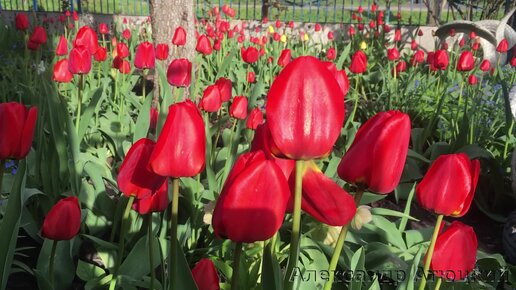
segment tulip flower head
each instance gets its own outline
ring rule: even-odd
[[[22,104],[14,102],[7,103],[0,103],[0,136],[4,136],[4,138],[0,138],[0,160],[13,159],[22,159],[26,157],[31,147],[37,118],[38,111],[37,107],[32,107],[28,109]]]
[[[77,197],[74,196],[62,199],[55,204],[47,214],[44,220],[41,231],[42,237],[55,241],[66,240],[70,240],[76,236],[80,230],[81,220],[81,209]]]

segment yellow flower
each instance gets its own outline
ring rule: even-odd
[[[281,42],[286,43],[287,40],[287,36],[285,35],[281,35],[280,40]]]
[[[308,41],[309,39],[309,37],[307,33],[305,33],[304,36],[304,41]]]
[[[367,49],[367,43],[364,41],[363,40],[360,44],[360,49],[363,50]]]
[[[269,33],[271,33],[271,34],[275,32],[274,29],[274,28],[271,24],[268,28]]]

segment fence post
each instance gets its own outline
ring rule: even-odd
[[[36,12],[38,11],[38,4],[37,0],[33,0],[33,11]]]
[[[74,0],[71,0],[70,3],[70,9],[72,13],[74,10]]]
[[[84,12],[82,10],[82,5],[81,0],[77,0],[77,9],[79,13],[80,13]]]

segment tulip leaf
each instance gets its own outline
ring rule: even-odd
[[[80,260],[78,260],[78,263],[76,271],[77,276],[82,280],[86,282],[96,278],[101,277],[105,274],[105,270],[93,264]]]
[[[389,216],[401,218],[405,218],[409,219],[413,221],[419,221],[419,220],[409,215],[398,211],[392,210],[385,208],[371,208],[371,213],[374,214],[384,216]]]
[[[133,247],[121,265],[119,271],[120,275],[125,275],[133,277],[141,277],[146,275],[150,273],[149,260],[149,255],[148,248],[149,250],[148,237],[143,235]],[[158,266],[160,261],[159,251],[155,250],[153,254],[154,266]],[[154,249],[159,249],[159,245],[158,241],[155,236],[153,240],[153,245]]]
[[[22,160],[19,165],[15,180],[14,181],[13,187],[9,196],[9,201],[1,222],[0,227],[0,238],[0,275],[1,273],[0,289],[6,289],[7,282],[11,269],[12,263],[14,256],[17,238],[20,225],[21,215],[23,205],[21,193],[25,182],[26,161]]]
[[[54,276],[55,282],[54,289],[68,289],[71,287],[75,274],[75,267],[73,259],[73,253],[74,243],[79,242],[75,238],[71,240],[58,241],[54,261]],[[53,241],[46,239],[43,244],[37,261],[37,271],[47,279],[49,276],[48,269],[49,271],[49,263]],[[38,279],[38,285],[41,289],[45,287],[41,286],[46,284],[46,280]]]
[[[82,140],[85,134],[89,124],[90,124],[99,104],[104,97],[106,97],[106,95],[104,91],[104,88],[99,88],[94,91],[92,91],[93,93],[91,98],[90,99],[89,104],[84,111],[81,116],[79,127],[79,131],[78,136],[79,140]]]
[[[350,270],[353,274],[353,278],[351,280],[349,284],[349,290],[361,290],[363,282],[366,278],[367,274],[365,270],[365,256],[363,247],[361,247],[353,254],[351,261]]]
[[[433,227],[429,227],[425,228],[416,230],[412,229],[413,230],[407,230],[404,232],[405,238],[407,245],[408,248],[410,248],[421,243],[428,242],[430,239],[433,231]]]
[[[343,65],[346,59],[348,58],[350,51],[352,43],[350,42],[343,48],[345,49],[341,52],[339,57],[336,63],[336,67],[340,70],[345,68],[344,67]]]
[[[398,248],[402,250],[406,250],[406,246],[401,234],[393,223],[381,216],[377,215],[373,215],[373,223],[363,225],[363,227],[377,234],[384,242],[389,243]]]
[[[413,290],[415,285],[415,280],[419,266],[420,261],[422,256],[425,252],[426,251],[426,247],[422,246],[420,246],[418,251],[416,255],[414,257],[412,261],[412,264],[408,272],[408,276],[403,279],[403,280],[397,289],[400,290]]]
[[[153,94],[149,94],[146,98],[139,113],[136,123],[135,129],[133,137],[133,143],[137,142],[139,139],[147,137],[147,133],[149,129],[150,123],[150,114],[153,96]]]
[[[216,79],[217,79],[225,75],[226,72],[232,63],[235,56],[239,51],[238,47],[234,47],[229,54],[225,57],[223,62],[219,69],[215,78]]]
[[[281,270],[273,249],[272,241],[273,240],[269,241],[264,249],[264,252],[262,268],[262,289],[267,290],[282,290],[283,288],[282,275]]]

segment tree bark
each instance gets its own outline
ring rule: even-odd
[[[194,15],[194,2],[191,0],[150,0],[150,9],[152,32],[153,40],[155,44],[164,43],[170,45],[170,52],[169,57],[166,63],[169,64],[172,59],[181,58],[188,58],[192,63],[194,58],[195,38]],[[174,34],[175,30],[178,26],[182,26],[185,30],[187,34],[186,43],[183,47],[178,48],[171,44],[172,38]],[[154,76],[154,104],[156,104],[157,99],[160,94],[158,83],[159,77],[157,69]]]

